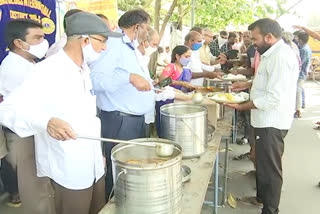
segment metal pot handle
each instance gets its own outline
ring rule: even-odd
[[[184,124],[187,128],[188,126],[189,131],[200,141],[198,142],[202,142],[202,140],[191,128],[184,120],[185,119],[181,119],[181,120]]]
[[[214,137],[215,127],[212,125],[208,124],[208,127],[212,127],[213,131],[212,133],[208,133],[208,140],[206,141],[210,142]]]
[[[117,177],[113,186],[111,192],[108,199],[109,202],[111,198],[113,193],[114,193],[114,189],[120,176],[123,174],[126,174],[127,172],[127,170],[126,169],[122,169],[121,172],[118,173]]]

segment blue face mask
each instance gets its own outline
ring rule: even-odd
[[[187,66],[191,59],[189,58],[187,58],[181,57],[179,61],[180,62],[182,66]]]
[[[194,43],[192,46],[192,50],[196,50],[195,51],[200,49],[202,47],[202,43]]]

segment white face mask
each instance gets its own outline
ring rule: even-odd
[[[157,49],[156,47],[151,47],[150,44],[148,48],[145,48],[145,55],[149,57],[151,55],[158,50]]]
[[[23,48],[23,50],[40,59],[44,57],[48,50],[49,46],[49,44],[47,40],[45,39],[39,44],[35,45],[31,45],[23,41],[21,41],[29,46],[29,50],[24,50]]]
[[[135,39],[133,42],[134,49],[135,47],[136,49],[139,45],[139,43],[138,39]]]
[[[88,64],[88,65],[95,61],[99,59],[100,55],[100,53],[98,53],[93,49],[90,38],[89,39],[89,44],[84,47],[82,47],[82,50],[84,62]]]
[[[227,39],[221,38],[219,35],[218,39],[218,43],[220,47],[228,41]]]

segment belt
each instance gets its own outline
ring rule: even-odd
[[[136,115],[122,112],[118,111],[113,111],[109,112],[105,111],[102,110],[102,112],[108,113],[110,114],[114,114],[118,116],[127,117],[133,117],[140,118],[145,116],[143,115]]]

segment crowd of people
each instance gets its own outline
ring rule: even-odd
[[[192,28],[183,41],[175,40],[176,44],[172,49],[159,47],[160,39],[158,32],[150,26],[151,16],[142,9],[127,11],[119,18],[117,32],[110,31],[107,17],[79,10],[68,11],[64,21],[65,35],[50,48],[40,24],[31,20],[19,19],[8,22],[4,32],[9,53],[0,66],[0,92],[4,99],[0,106],[1,139],[0,143],[1,177],[9,193],[12,206],[23,206],[24,213],[95,214],[103,207],[112,195],[113,185],[111,150],[117,144],[95,142],[81,138],[81,136],[92,136],[126,140],[150,137],[152,124],[156,124],[157,134],[161,138],[159,114],[160,107],[182,97],[183,92],[187,93],[204,86],[204,78],[221,78],[223,71],[229,71],[234,65],[231,59],[242,56],[248,60],[243,62],[243,68],[233,69],[232,74],[242,74],[253,78],[253,82],[235,83],[231,86],[233,91],[250,90],[250,102],[228,106],[244,112],[247,123],[245,139],[249,141],[256,168],[257,186],[257,194],[256,201],[263,204],[262,214],[273,214],[278,213],[282,181],[282,167],[281,160],[284,148],[284,138],[290,128],[294,116],[300,118],[303,105],[303,84],[306,78],[311,58],[311,51],[307,44],[310,32],[304,28],[294,36],[286,36],[278,23],[270,19],[261,19],[250,25],[247,31],[242,33],[221,31],[217,37],[210,29],[197,27]],[[159,85],[169,85],[158,90]],[[169,79],[168,84],[162,84]]]

